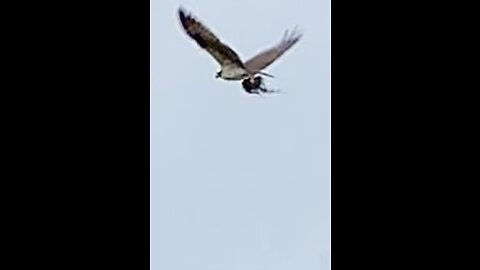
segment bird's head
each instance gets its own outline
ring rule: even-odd
[[[221,77],[221,70],[217,72],[215,76],[215,78],[217,78]]]

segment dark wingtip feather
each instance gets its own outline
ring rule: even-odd
[[[181,5],[178,9],[179,17],[181,21],[184,21],[186,18],[185,11]]]
[[[188,18],[189,17],[186,13],[183,7],[181,5],[178,10],[179,16],[180,21],[185,29],[187,28],[187,24]]]

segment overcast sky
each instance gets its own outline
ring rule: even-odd
[[[275,1],[245,0],[240,1],[198,0],[151,0],[151,270],[311,270],[330,269],[330,199],[331,175],[330,164],[330,0]],[[268,87],[283,90],[282,94],[261,97],[247,94],[242,88],[240,82],[214,79],[219,66],[209,54],[202,50],[180,28],[177,11],[180,5],[191,12],[245,60],[280,41],[285,30],[298,25],[303,31],[304,37],[278,60],[265,70],[276,77],[265,79]]]

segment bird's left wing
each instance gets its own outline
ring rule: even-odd
[[[211,31],[192,16],[188,14],[181,8],[179,8],[179,15],[180,21],[184,29],[189,36],[196,41],[199,46],[209,52],[221,66],[234,64],[244,68],[243,62],[240,59],[238,55],[229,47],[221,42]]]
[[[302,36],[300,32],[295,29],[291,34],[287,30],[284,36],[280,43],[275,46],[274,47],[262,52],[255,56],[245,62],[245,67],[254,74],[258,73],[272,63],[282,55],[290,48],[299,41]]]

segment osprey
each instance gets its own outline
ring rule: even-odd
[[[221,68],[216,74],[215,78],[221,78],[225,80],[242,80],[242,86],[250,94],[270,93],[276,91],[266,89],[263,85],[263,81],[261,75],[270,77],[274,77],[262,71],[282,55],[297,42],[298,42],[302,35],[296,29],[290,34],[286,31],[282,40],[275,46],[258,54],[245,62],[242,61],[235,51],[225,44],[220,41],[211,31],[190,14],[186,14],[184,10],[180,7],[178,11],[181,24],[188,35],[195,40],[198,45],[212,55],[215,60],[220,64]]]

